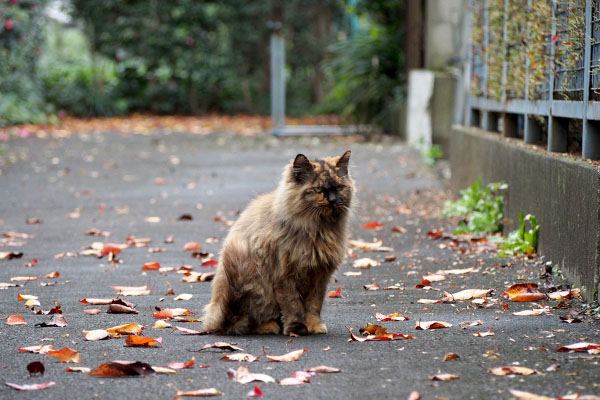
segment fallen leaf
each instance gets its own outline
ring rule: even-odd
[[[25,319],[19,315],[12,315],[8,316],[6,323],[8,325],[26,325],[27,323]]]
[[[460,359],[460,356],[457,354],[453,352],[448,352],[450,353],[445,354],[444,359],[444,361],[452,361]]]
[[[403,316],[398,313],[394,313],[385,315],[381,313],[377,312],[375,315],[376,320],[379,321],[402,321],[409,320],[409,318],[405,316]]]
[[[275,382],[275,379],[268,375],[259,373],[250,373],[248,369],[244,366],[240,366],[237,370],[229,369],[227,373],[229,378],[230,379],[240,383],[244,384],[256,381],[265,382]]]
[[[328,297],[333,298],[337,298],[342,297],[341,294],[341,286],[338,286],[337,290],[335,292],[329,293],[328,292]]]
[[[482,337],[493,336],[495,335],[495,333],[491,331],[487,331],[483,332],[477,332],[472,334],[472,336],[478,337]]]
[[[201,251],[203,247],[196,242],[189,242],[184,245],[184,251]]]
[[[296,361],[304,352],[308,352],[308,350],[306,349],[300,349],[285,354],[280,356],[272,356],[265,353],[265,357],[271,361],[278,362],[287,362]]]
[[[54,271],[54,272],[49,273],[44,276],[44,278],[48,279],[52,279],[56,278],[60,276],[60,273],[58,271]]]
[[[91,236],[102,237],[107,237],[111,235],[111,233],[106,231],[102,231],[102,230],[95,228],[94,228],[87,230],[85,233],[85,235]]]
[[[30,267],[34,266],[38,264],[38,260],[34,258],[32,261],[24,264],[25,267]]]
[[[363,288],[366,290],[375,291],[373,290],[378,290],[380,289],[380,285],[377,283],[372,283],[374,284],[369,284],[363,285]]]
[[[139,362],[122,362],[115,361],[102,364],[88,374],[91,376],[118,377],[127,376],[144,376],[151,375],[155,373],[150,364]]]
[[[202,263],[201,266],[206,268],[215,267],[219,264],[219,261],[214,259],[210,259],[212,260],[207,260]]]
[[[534,369],[518,366],[501,366],[503,367],[488,368],[488,372],[494,375],[502,376],[509,375],[526,375],[524,376],[535,374],[540,374],[540,372]]]
[[[407,231],[407,229],[401,226],[395,226],[392,228],[392,232],[399,233],[406,233]]]
[[[362,229],[382,229],[383,225],[379,222],[368,222],[361,226]]]
[[[111,286],[112,289],[116,291],[123,296],[142,296],[150,294],[152,290],[147,288],[147,285],[143,286]]]
[[[523,283],[521,284],[516,284],[512,286],[503,293],[500,297],[508,298],[512,301],[519,302],[527,302],[540,300],[546,298],[546,295],[538,289],[538,285],[534,283]]]
[[[440,321],[417,321],[415,327],[416,330],[421,330],[438,329],[447,328],[452,326],[452,324],[446,322]]]
[[[447,275],[457,275],[470,273],[474,271],[475,267],[473,265],[473,267],[461,269],[457,269],[441,270],[437,271],[436,274]]]
[[[125,342],[126,346],[137,347],[150,347],[156,344],[162,345],[162,338],[160,337],[155,339],[153,338],[134,335],[128,335]]]
[[[26,384],[22,385],[6,382],[5,381],[5,385],[17,390],[26,391],[38,390],[45,389],[52,386],[56,384],[56,383],[52,381],[40,384]]]
[[[167,365],[168,368],[177,369],[175,370],[181,369],[185,369],[193,367],[195,363],[195,358],[193,357],[187,362],[172,362]]]
[[[333,367],[322,365],[323,366],[319,366],[307,368],[304,370],[307,372],[316,374],[317,373],[339,373],[343,372],[341,369]]]
[[[366,251],[371,251],[386,252],[393,251],[393,248],[381,246],[384,242],[380,240],[376,242],[365,242],[361,240],[349,240],[349,245],[356,248]]]
[[[263,397],[263,393],[259,386],[255,385],[253,389],[252,390],[248,392],[247,396],[250,397]]]
[[[54,350],[53,345],[41,345],[40,343],[40,345],[18,348],[18,351],[26,352],[30,352],[36,354],[45,354],[49,351]]]
[[[360,342],[371,341],[386,341],[406,339],[414,339],[414,336],[401,334],[389,333],[385,329],[382,331],[376,333],[378,334],[373,334],[366,336],[362,337],[354,334],[351,328],[346,326],[346,328],[350,333],[351,337],[348,341],[356,341]]]
[[[39,374],[43,375],[45,371],[45,368],[42,362],[38,361],[33,361],[28,364],[26,368],[30,376],[33,374],[39,373]]]
[[[409,395],[407,399],[408,400],[421,400],[421,395],[416,391],[412,391]]]
[[[148,271],[155,271],[160,269],[160,263],[158,262],[147,262],[142,266],[141,270]]]
[[[510,314],[517,316],[538,316],[542,314],[547,313],[551,311],[551,307],[542,307],[544,308],[540,308],[531,310],[525,310],[517,312],[513,312]]]
[[[355,260],[352,265],[356,268],[365,269],[380,265],[380,262],[372,259],[370,258],[361,258],[356,260]]]
[[[178,295],[173,299],[177,301],[180,300],[186,301],[191,299],[193,296],[192,294],[186,293],[182,293]]]
[[[210,332],[204,331],[199,331],[186,328],[177,326],[175,326],[174,330],[177,330],[182,332],[186,334],[193,335],[206,335]],[[202,349],[198,351],[200,351],[204,349],[203,347]]]
[[[107,330],[101,329],[97,329],[93,330],[82,330],[82,333],[85,341],[96,341],[106,339],[110,337],[111,335]]]
[[[561,352],[583,352],[587,351],[595,354],[595,350],[600,349],[600,344],[596,343],[586,342],[580,342],[569,345],[562,346],[556,351]]]
[[[56,357],[59,362],[63,362],[67,363],[71,362],[80,363],[81,361],[80,356],[80,352],[79,352],[68,347],[64,347],[63,349],[57,350],[51,350],[46,353],[49,356]]]
[[[482,298],[486,297],[492,293],[493,289],[466,289],[453,294],[444,291],[445,297],[441,300],[444,302],[463,300],[468,300],[478,298]]]
[[[166,367],[158,366],[152,366],[153,371],[159,374],[177,374],[178,372],[177,370]]]
[[[248,362],[253,362],[259,359],[259,357],[246,353],[235,353],[227,355],[226,355],[221,358],[221,360],[227,361]]]
[[[389,256],[385,256],[384,259],[387,262],[392,262],[396,260],[397,256],[395,255],[387,255]]]
[[[446,279],[446,276],[442,274],[437,273],[435,274],[431,274],[422,276],[422,278],[430,282],[442,281]]]
[[[15,277],[11,277],[10,280],[12,281],[16,281],[23,282],[37,280],[40,278],[36,276],[17,276]]]
[[[244,350],[241,348],[233,344],[225,342],[216,342],[214,343],[205,345],[200,349],[197,351],[201,351],[210,349],[214,349],[214,348],[227,351],[239,351],[243,352]]]
[[[574,298],[579,298],[581,294],[580,295],[581,291],[579,288],[574,288],[576,289],[564,290],[549,293],[547,294],[549,299],[556,300],[562,300]]]
[[[122,335],[137,335],[142,334],[143,326],[133,323],[122,325],[113,327],[106,329],[111,335],[111,337],[118,338],[122,337]]]
[[[224,393],[214,388],[209,388],[207,389],[200,389],[196,390],[186,391],[177,390],[177,396],[183,396],[202,397],[222,396]]]
[[[483,321],[479,320],[474,320],[476,321],[466,321],[462,322],[459,324],[462,329],[466,329],[467,327],[478,326],[483,324]]]
[[[0,260],[5,259],[9,260],[16,259],[20,259],[23,255],[23,253],[21,252],[0,252]]]
[[[36,324],[35,325],[35,326],[42,327],[65,327],[67,326],[67,322],[64,316],[56,314],[54,316],[50,322],[44,322]]]
[[[87,367],[68,367],[64,369],[67,372],[74,372],[89,373],[91,370],[91,368]]]
[[[517,390],[514,390],[510,389],[509,392],[515,397],[519,400],[557,400],[556,398],[552,398],[545,396],[536,395],[531,393]]]
[[[362,275],[362,272],[358,271],[349,271],[342,274],[345,276],[352,276],[354,277]]]
[[[429,376],[429,379],[435,381],[448,381],[456,379],[459,379],[459,375],[453,374],[445,373],[443,374],[438,374],[431,376]]]
[[[173,327],[171,325],[163,320],[157,320],[153,326],[153,329],[161,329]]]
[[[420,299],[416,302],[424,304],[433,304],[442,303],[442,300],[426,299]]]
[[[191,271],[192,272],[187,272],[185,277],[182,278],[181,281],[189,283],[196,282],[200,282],[211,281],[217,273],[213,271],[211,272],[202,273]]]
[[[40,306],[40,302],[38,300],[34,299],[29,299],[24,303],[25,307],[30,308],[37,306]]]
[[[304,384],[310,382],[310,379],[314,374],[304,371],[296,371],[290,377],[279,380],[279,384],[283,386],[288,386]]]

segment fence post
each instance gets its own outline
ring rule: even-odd
[[[555,65],[554,61],[555,57],[555,48],[554,39],[557,35],[556,18],[556,0],[552,0],[552,30],[550,40],[551,45],[550,70],[550,80],[549,85],[548,100],[550,104],[548,119],[548,135],[547,150],[551,152],[567,152],[567,146],[568,120],[561,118],[554,117],[552,114],[552,110],[554,87],[555,80],[554,75]]]
[[[539,123],[532,117],[527,112],[524,116],[524,142],[527,144],[535,144],[539,142],[541,138],[541,128]],[[526,106],[528,109],[530,98],[530,77],[529,72],[531,65],[529,57],[528,55],[526,58],[526,71],[525,94]],[[530,24],[528,20],[526,28],[526,45],[527,43],[526,51],[529,51],[530,41]],[[530,14],[532,10],[532,0],[527,0],[527,10]]]
[[[274,132],[285,126],[285,41],[282,34],[278,32],[273,32],[270,38],[270,55],[271,77],[271,106],[272,128]]]
[[[589,121],[587,114],[589,104],[590,84],[591,51],[592,29],[592,0],[586,0],[585,11],[585,34],[584,57],[584,75],[583,96],[584,108],[582,142],[582,158],[600,159],[600,131],[597,122]]]

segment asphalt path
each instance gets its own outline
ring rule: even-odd
[[[177,134],[128,135],[107,133],[55,138],[14,139],[6,143],[0,159],[0,232],[26,233],[32,237],[14,240],[23,246],[0,246],[0,251],[24,252],[20,259],[0,260],[0,282],[10,283],[12,277],[29,276],[38,278],[0,291],[0,316],[21,315],[28,325],[12,326],[0,319],[0,381],[19,384],[56,382],[55,386],[43,390],[23,392],[0,385],[0,399],[172,399],[178,390],[217,388],[227,398],[243,398],[257,384],[266,398],[307,399],[407,398],[415,390],[425,399],[510,399],[510,388],[557,398],[571,393],[600,394],[599,354],[556,352],[560,346],[583,341],[600,343],[600,323],[588,315],[582,323],[565,324],[558,317],[570,310],[557,309],[536,317],[515,316],[510,313],[537,307],[531,303],[514,303],[499,297],[512,283],[542,282],[543,262],[503,259],[467,248],[464,254],[448,245],[448,241],[427,239],[428,230],[443,227],[449,232],[452,222],[438,215],[447,193],[439,169],[424,166],[418,153],[399,143],[388,140],[372,143],[348,139],[276,139],[266,135],[250,138],[220,132],[208,136]],[[163,267],[192,266],[195,272],[211,272],[183,246],[193,240],[216,258],[228,225],[254,196],[275,188],[285,164],[299,152],[311,157],[338,155],[352,148],[352,171],[357,187],[357,204],[352,221],[352,238],[368,241],[379,239],[393,251],[368,253],[355,249],[356,258],[348,257],[329,284],[329,293],[341,286],[341,297],[326,298],[323,314],[329,334],[308,337],[260,336],[229,337],[188,335],[172,329],[153,329],[155,307],[189,309],[197,319],[210,296],[210,282],[185,283],[177,272],[142,271],[143,264],[156,261]],[[195,366],[173,374],[112,378],[65,371],[65,367],[84,366],[92,368],[116,360],[140,361],[158,367],[177,361],[186,362],[195,356]],[[227,371],[245,365],[251,372],[268,374],[278,381],[302,369],[323,365],[342,369],[340,373],[318,374],[300,386],[285,386],[278,383],[237,383],[228,378]],[[125,338],[84,342],[82,330],[103,329],[131,322],[145,326],[144,336],[162,339],[162,345],[149,348],[125,347]],[[360,327],[375,322],[375,312],[404,314],[409,321],[378,322],[392,332],[412,335],[415,339],[365,342],[350,341],[349,326],[357,335]],[[114,286],[147,286],[153,290],[148,295],[122,297],[135,304],[138,314],[108,314],[106,307],[81,304],[81,298],[114,298]],[[61,253],[81,253],[94,242],[123,243],[130,237],[153,239],[148,247],[127,247],[117,257],[118,263],[92,256],[54,258]],[[421,305],[419,298],[439,299],[445,290],[452,293],[471,288],[494,289],[489,303],[481,306],[465,301]],[[40,310],[50,310],[58,301],[68,325],[64,327],[40,327],[35,324],[51,321],[52,315],[33,315],[16,296],[39,295]],[[56,349],[68,347],[80,352],[81,364],[59,362],[53,357],[17,351],[23,347],[50,343]],[[202,346],[219,341],[233,343],[261,359],[248,364],[220,360],[228,352],[221,350],[198,351]],[[446,280],[432,283],[430,290],[414,288],[424,274],[434,271],[475,267],[472,273],[447,276]],[[526,366],[540,373],[527,376],[494,376],[487,369],[501,366]],[[295,362],[270,362],[263,354],[280,355],[299,349],[308,350]],[[414,330],[417,321],[444,321],[453,325],[446,329]],[[364,256],[380,261],[381,265],[367,269],[354,268],[351,263]],[[29,376],[25,366],[34,361],[43,361],[46,374]],[[172,325],[201,331],[201,323],[168,321]],[[452,381],[433,381],[431,377],[443,373],[459,375]],[[111,233],[107,238],[84,234],[92,228]],[[369,230],[360,227],[367,222],[381,222],[383,229]],[[193,294],[192,300],[174,301],[174,294]],[[483,325],[461,328],[461,322],[481,320]],[[443,361],[449,351],[461,356],[457,361]],[[83,313],[89,307],[103,310],[95,316]],[[362,286],[378,282],[380,290],[366,290]],[[556,306],[558,301],[540,300],[540,306]],[[549,277],[554,284],[563,284],[558,275]],[[494,336],[472,336],[478,332],[494,332]],[[38,218],[42,223],[26,224],[28,218]],[[403,290],[381,290],[395,284]],[[55,271],[61,274],[55,278],[43,277]],[[346,276],[344,272],[361,272],[360,276]],[[383,260],[395,254],[395,261]],[[164,243],[172,235],[173,243]]]

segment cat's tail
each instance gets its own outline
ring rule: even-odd
[[[250,331],[250,324],[249,317],[244,309],[244,300],[249,289],[244,287],[247,277],[251,277],[254,267],[251,262],[249,247],[245,242],[237,241],[230,241],[224,246],[217,272],[212,285],[212,295],[211,302],[204,308],[203,325],[204,330],[217,333],[234,334],[244,334]]]

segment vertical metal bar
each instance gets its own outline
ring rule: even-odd
[[[464,63],[463,78],[463,86],[466,102],[464,111],[463,121],[466,126],[472,126],[475,124],[474,111],[471,104],[472,96],[471,90],[472,80],[472,74],[474,59],[472,35],[472,23],[474,2],[475,0],[468,0],[468,8],[465,17],[465,25],[463,33],[463,39],[467,44],[467,62]]]
[[[508,0],[504,0],[503,21],[502,51],[502,71],[501,86],[502,84],[501,101],[504,106],[506,102],[507,69],[508,67],[507,59],[508,55],[508,46],[507,39],[508,41],[507,28],[508,4]]]
[[[584,104],[583,129],[582,158],[600,159],[600,133],[596,123],[588,121],[587,114],[589,104],[590,82],[591,52],[592,28],[592,0],[586,0],[585,11],[585,34],[584,57],[584,71],[583,100]]]
[[[271,106],[272,128],[274,132],[285,126],[285,67],[285,41],[283,37],[280,33],[273,33],[270,38],[271,78]]]
[[[557,34],[556,17],[556,8],[557,4],[556,0],[552,0],[552,18],[551,47],[550,71],[549,98],[548,100],[550,104],[548,118],[548,135],[547,150],[551,152],[567,152],[567,142],[568,122],[561,118],[557,118],[552,115],[554,86],[555,82],[554,76],[555,66],[555,51],[554,38]]]
[[[484,0],[483,4],[484,22],[485,25],[484,30],[484,38],[485,50],[483,53],[483,71],[482,75],[483,97],[487,98],[488,96],[487,84],[488,76],[488,65],[489,39],[489,7],[488,0]]]
[[[534,144],[540,141],[541,135],[541,128],[537,122],[527,112],[524,116],[524,142],[528,144]],[[527,55],[526,60],[526,73],[525,92],[526,108],[529,109],[530,95],[530,69],[531,65],[528,53]],[[526,28],[526,51],[529,52],[530,40],[531,40],[530,29],[530,21],[528,20]],[[527,0],[527,13],[530,14],[532,10],[532,0]]]

